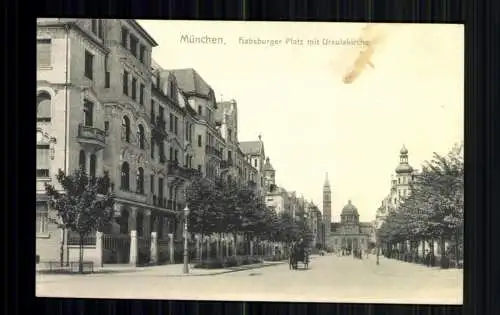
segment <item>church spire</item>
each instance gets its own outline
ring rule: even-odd
[[[326,172],[324,184],[324,187],[330,187],[329,179],[328,176],[328,172]]]

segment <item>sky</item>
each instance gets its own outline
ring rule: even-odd
[[[359,39],[366,24],[358,23],[224,22],[200,21],[140,21],[139,22],[160,45],[153,49],[153,59],[165,69],[194,68],[214,90],[218,101],[234,99],[238,102],[239,126],[239,141],[255,141],[261,133],[266,153],[276,171],[276,183],[289,191],[294,191],[313,201],[322,209],[322,189],[327,171],[332,191],[332,218],[339,221],[342,208],[350,199],[358,209],[361,221],[374,220],[376,210],[385,196],[389,193],[391,176],[399,162],[399,151],[404,144],[408,150],[410,164],[417,169],[436,152],[445,155],[455,143],[463,141],[464,85],[464,38],[462,25],[414,24],[378,24],[374,26],[384,40],[377,45],[371,60],[374,67],[366,67],[358,78],[351,84],[343,84],[342,77],[352,65],[362,47],[348,40]],[[182,35],[221,37],[224,41],[219,44],[191,44],[180,41]],[[279,45],[241,44],[240,37],[264,40],[283,40]],[[307,39],[320,39],[320,45],[307,45]],[[286,43],[287,38],[304,41],[301,45]],[[332,40],[332,44],[322,44],[323,37]]]

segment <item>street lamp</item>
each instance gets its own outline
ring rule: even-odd
[[[183,273],[188,275],[189,271],[188,260],[188,217],[190,210],[187,204],[186,205],[183,211],[184,211],[184,243],[183,264]]]

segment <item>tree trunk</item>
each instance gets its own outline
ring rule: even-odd
[[[79,233],[79,272],[82,273],[84,272],[83,266],[84,250],[84,234]]]
[[[238,245],[237,238],[238,234],[239,233],[235,232],[233,234],[233,256],[237,256],[238,250]]]
[[[203,249],[205,246],[204,239],[204,235],[203,231],[200,235],[200,237],[199,256],[200,264],[203,260]]]

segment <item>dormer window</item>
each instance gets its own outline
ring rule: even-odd
[[[169,96],[172,98],[174,98],[176,94],[175,84],[171,81],[169,83]]]

